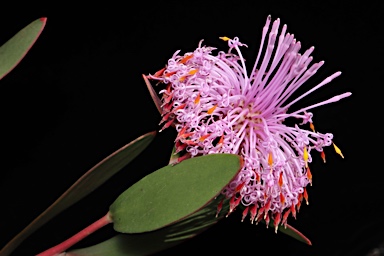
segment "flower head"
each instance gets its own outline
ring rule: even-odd
[[[320,152],[325,162],[323,148],[333,144],[331,133],[316,132],[312,122],[312,114],[309,110],[322,105],[337,101],[352,94],[346,93],[333,97],[328,100],[290,112],[289,108],[301,99],[339,76],[342,72],[336,72],[311,89],[296,98],[292,99],[293,93],[311,77],[323,65],[323,61],[311,65],[313,46],[300,55],[301,43],[295,40],[293,35],[286,32],[286,24],[279,31],[280,19],[275,20],[271,25],[271,19],[269,15],[263,29],[260,48],[254,66],[248,71],[239,47],[248,47],[236,37],[232,39],[225,37],[220,38],[228,42],[229,52],[219,51],[217,55],[212,54],[215,48],[202,45],[202,40],[195,51],[180,55],[178,50],[168,61],[166,67],[147,78],[165,83],[165,89],[160,91],[163,129],[174,125],[178,133],[175,143],[176,152],[183,152],[185,157],[192,157],[214,153],[229,153],[241,155],[244,160],[244,164],[238,175],[221,191],[230,202],[230,213],[240,204],[244,207],[243,218],[249,214],[252,223],[264,218],[267,223],[272,219],[276,226],[286,223],[289,214],[295,217],[303,199],[308,200],[306,186],[312,182],[312,176],[309,166],[312,160],[311,154],[313,150]],[[291,127],[284,122],[288,119],[299,120]]]

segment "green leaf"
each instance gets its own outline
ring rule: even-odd
[[[20,31],[0,47],[0,80],[12,70],[24,57],[35,42],[41,33],[46,23],[47,18],[41,18],[34,21]]]
[[[113,222],[115,231],[125,233],[138,233],[156,230],[181,220],[201,209],[217,196],[220,192],[240,170],[242,162],[239,156],[230,154],[211,154],[185,160],[180,163],[173,166],[169,165],[158,170],[148,175],[133,185],[120,195],[110,207],[110,212]]]
[[[155,231],[136,234],[121,234],[111,238],[106,241],[90,247],[73,250],[66,253],[66,256],[135,256],[150,255],[176,245],[188,239],[192,238],[215,224],[225,216],[223,215],[215,219],[216,209],[220,199],[215,199],[210,204],[188,217],[174,224]],[[228,204],[224,204],[223,209],[228,206]]]
[[[151,132],[141,136],[128,144],[119,149],[94,166],[94,167],[89,170],[81,177],[49,207],[35,219],[15,237],[0,251],[0,255],[4,256],[8,255],[25,239],[31,234],[55,216],[87,195],[101,185],[125,166],[130,162],[144,150],[154,138],[156,132]]]

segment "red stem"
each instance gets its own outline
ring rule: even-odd
[[[53,256],[58,254],[59,253],[63,252],[75,244],[94,232],[101,228],[110,223],[112,223],[112,219],[110,218],[109,211],[106,215],[90,225],[73,236],[59,244],[47,250],[36,255],[37,256]]]

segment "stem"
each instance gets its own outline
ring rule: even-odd
[[[59,253],[63,252],[75,244],[94,232],[108,224],[113,222],[110,216],[109,211],[106,215],[90,225],[73,236],[59,244],[47,250],[36,255],[37,256],[53,256],[58,254]]]

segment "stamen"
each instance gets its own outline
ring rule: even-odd
[[[339,154],[343,159],[344,157],[340,149],[333,143],[334,148],[337,154]]]
[[[153,76],[158,77],[162,76],[164,71],[167,69],[165,67],[156,72]]]
[[[266,214],[264,218],[266,224],[266,228],[270,227],[269,226],[270,218],[269,214]]]
[[[209,109],[208,108],[207,114],[212,114],[216,108],[218,106],[216,105],[214,106]]]
[[[182,64],[184,64],[195,55],[192,54],[187,56],[186,56],[182,59],[181,59],[179,63]]]
[[[197,105],[200,101],[200,92],[195,99],[194,101],[194,105],[195,103]]]
[[[324,151],[321,151],[321,158],[322,158],[324,163],[326,163],[326,160]]]
[[[201,142],[202,142],[207,138],[211,135],[210,134],[207,134],[202,136],[199,138],[200,143]]]
[[[218,143],[218,145],[222,145],[223,144],[224,136],[225,135],[222,135]]]
[[[175,140],[176,141],[180,139],[183,134],[184,134],[187,129],[187,128],[185,125],[179,132]]]
[[[310,129],[314,132],[315,132],[315,128],[312,122],[310,122]]]
[[[257,182],[260,182],[261,179],[259,174],[257,172],[256,174],[256,178]]]
[[[169,72],[164,75],[167,77],[173,76],[172,75],[177,73],[177,71],[171,71],[173,72]]]
[[[270,208],[271,204],[271,201],[273,200],[268,200],[267,205],[266,203],[265,208],[264,212],[265,210],[264,220],[266,217],[267,215],[268,217],[268,212]]]
[[[171,125],[174,121],[174,119],[169,120],[166,124],[165,122],[165,125],[158,131],[161,132],[165,129],[171,126]]]
[[[236,187],[235,191],[236,193],[240,192],[243,187],[244,187],[245,183],[246,182],[244,182],[240,184]]]
[[[216,217],[217,219],[218,215],[220,212],[222,208],[224,199],[222,199],[219,203],[217,207]]]
[[[224,41],[228,41],[231,40],[231,39],[225,36],[224,37],[220,37],[218,38]]]
[[[170,116],[172,113],[170,112],[166,113],[168,114],[163,115],[162,119],[159,124],[159,125],[168,120]]]
[[[307,167],[307,173],[306,174],[308,179],[309,179],[311,187],[312,185],[312,175],[309,167]]]
[[[277,212],[275,215],[274,219],[275,233],[277,233],[278,227],[279,223],[280,225],[281,219],[281,212]]]
[[[281,188],[283,184],[283,174],[284,173],[280,172],[278,183],[279,187]]]
[[[174,112],[178,110],[183,109],[186,105],[186,103],[184,103],[180,105],[172,110],[172,112]]]
[[[257,206],[258,205],[254,204],[250,206],[250,219],[252,225],[254,221],[257,213]]]
[[[285,228],[286,228],[287,220],[291,211],[291,209],[289,209],[284,213],[281,224],[283,225],[283,223]]]
[[[299,201],[296,205],[297,212],[299,212],[301,205],[301,201]]]
[[[198,144],[197,142],[190,140],[183,140],[182,142],[188,145],[189,146],[194,146]]]
[[[193,75],[198,72],[198,69],[193,69],[188,72],[189,75]]]
[[[193,69],[189,71],[188,74],[183,76],[179,78],[179,81],[182,82],[185,80],[188,75],[193,75],[199,70],[197,69]]]
[[[303,152],[303,158],[305,162],[305,166],[308,167],[308,162],[307,162],[309,157],[308,154],[308,152],[306,147],[305,145]]]
[[[248,214],[249,208],[249,206],[248,206],[243,210],[242,215],[241,223],[242,222],[243,222],[245,218]]]
[[[273,162],[272,152],[269,152],[268,159],[268,163],[271,168],[272,168]]]
[[[235,195],[234,194],[230,200],[230,208],[228,213],[226,217],[228,217],[230,213],[232,213],[234,209],[238,206],[242,198],[240,195],[237,199]]]
[[[292,204],[290,208],[291,213],[292,211],[292,215],[296,220],[296,209],[294,204]]]
[[[307,206],[309,204],[308,199],[308,194],[306,188],[304,188],[304,191],[303,196],[306,201]]]
[[[177,141],[175,145],[176,149],[175,150],[175,154],[174,152],[175,156],[177,154],[186,148],[188,145],[180,142],[181,141]]]

